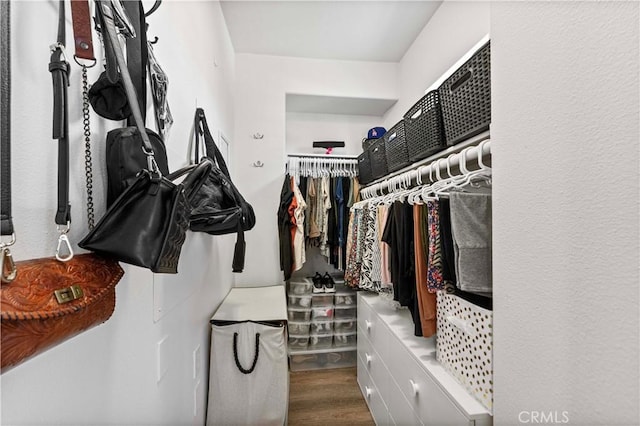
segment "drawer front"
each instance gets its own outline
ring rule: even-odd
[[[362,359],[358,357],[357,375],[358,373],[358,383],[363,396],[368,406],[376,425],[381,426],[385,426],[390,424],[388,410],[370,376],[369,375]]]
[[[389,397],[385,401],[389,410],[389,416],[392,424],[401,425],[422,425],[423,423],[413,409],[411,405],[404,396],[404,395],[400,390],[395,382],[392,379],[389,387]]]
[[[391,335],[385,324],[380,319],[375,312],[373,312],[368,304],[359,299],[358,304],[358,316],[357,321],[359,329],[358,332],[358,341],[363,336],[367,338],[371,343],[371,344],[380,354],[384,358],[386,358],[388,346]]]
[[[380,393],[383,400],[387,401],[391,394],[390,386],[393,380],[392,380],[390,372],[383,362],[381,356],[373,345],[367,339],[358,340],[358,356],[362,361],[364,366]]]
[[[391,373],[403,395],[410,404],[422,423],[435,426],[450,425],[467,425],[472,423],[455,405],[444,392],[428,375],[400,343],[396,341],[392,348],[391,356],[394,361],[390,367]]]

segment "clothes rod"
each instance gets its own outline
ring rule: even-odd
[[[482,141],[476,146],[469,146],[457,153],[451,154],[446,157],[441,157],[426,165],[423,165],[367,187],[360,191],[365,199],[399,190],[406,189],[420,185],[420,183],[427,184],[450,177],[449,171],[454,176],[457,174],[450,171],[458,168],[463,158],[468,169],[478,168],[478,156],[481,151],[480,162],[484,156],[491,154],[491,141],[488,139]],[[470,163],[475,161],[475,165]]]
[[[292,154],[287,154],[287,158],[308,158],[331,159],[357,159],[357,156],[353,155],[345,155],[323,154],[298,154],[294,153]]]

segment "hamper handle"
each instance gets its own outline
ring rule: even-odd
[[[259,343],[260,333],[256,333],[255,338],[255,349],[254,358],[250,369],[243,368],[238,358],[237,344],[238,334],[236,331],[233,338],[233,348],[234,360],[239,371],[244,374],[251,374],[254,370],[257,364],[259,353]]]
[[[473,73],[473,68],[469,68],[466,72],[462,74],[458,80],[451,85],[450,90],[452,92],[456,91],[461,86],[472,77]]]
[[[472,334],[472,330],[471,327],[469,327],[467,322],[462,319],[455,316],[447,316],[446,318],[448,322],[449,322],[456,327],[466,334]]]

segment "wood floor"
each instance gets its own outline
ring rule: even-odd
[[[288,420],[288,425],[292,426],[303,425],[307,426],[312,425],[375,425],[358,386],[356,367],[323,370],[296,372],[290,372],[290,390]]]

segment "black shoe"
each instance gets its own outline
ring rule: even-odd
[[[325,290],[323,290],[327,293],[335,293],[336,291],[335,287],[335,283],[331,275],[327,272],[326,272],[322,278],[323,278],[323,283]]]
[[[315,293],[321,293],[325,292],[324,285],[323,286],[324,280],[324,279],[317,271],[316,274],[311,278],[313,282],[313,287],[312,292]]]

